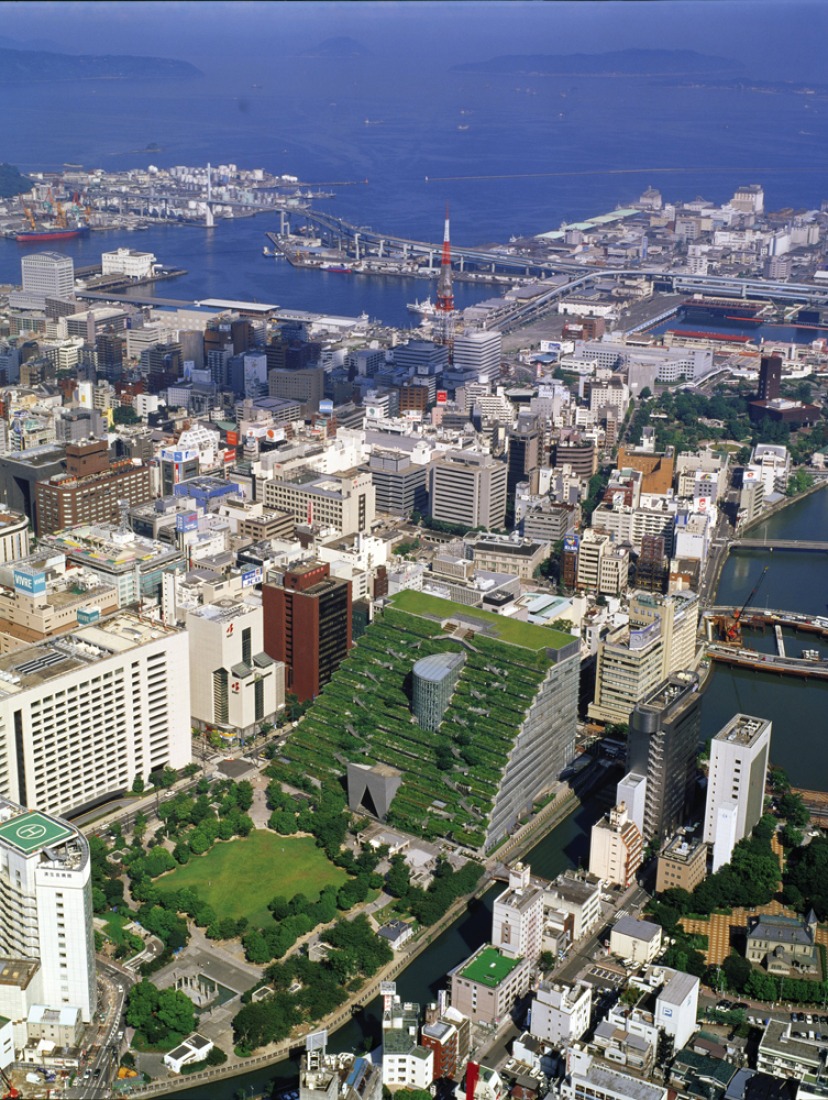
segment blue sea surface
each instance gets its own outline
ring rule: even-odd
[[[675,86],[650,78],[495,75],[436,70],[398,58],[338,61],[274,57],[271,69],[251,68],[248,79],[232,79],[219,72],[182,84],[124,83],[50,84],[4,89],[4,122],[0,158],[28,170],[58,169],[65,161],[110,170],[134,167],[232,163],[296,175],[306,182],[367,181],[333,188],[337,196],[318,205],[353,222],[420,239],[440,240],[445,203],[450,202],[453,240],[468,246],[507,240],[510,236],[543,232],[633,201],[649,184],[660,188],[667,199],[690,199],[699,194],[721,203],[742,183],[762,182],[768,208],[812,208],[827,196],[828,103],[819,98]],[[400,324],[406,318],[405,303],[428,292],[429,284],[302,272],[262,260],[263,233],[276,225],[261,216],[208,232],[192,228],[163,228],[140,234],[94,234],[86,241],[60,243],[80,264],[118,243],[154,250],[162,262],[189,269],[188,279],[160,285],[159,294],[170,297],[254,297],[296,307],[368,314]],[[19,282],[20,245],[1,241],[0,281]],[[478,287],[458,291],[462,303],[498,292]]]

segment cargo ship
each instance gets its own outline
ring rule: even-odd
[[[65,228],[55,227],[20,231],[15,236],[16,241],[20,243],[36,243],[66,240],[86,236],[89,232],[88,226],[78,226]]]

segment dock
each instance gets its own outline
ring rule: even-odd
[[[828,680],[828,662],[821,660],[802,659],[763,653],[742,647],[731,647],[713,643],[706,646],[706,653],[712,661],[754,671],[799,677],[805,679]]]

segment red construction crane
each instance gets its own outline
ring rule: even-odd
[[[22,1094],[13,1085],[10,1079],[4,1070],[0,1067],[0,1080],[6,1090],[1,1100],[22,1100]]]
[[[760,576],[741,608],[734,610],[732,618],[726,625],[724,633],[726,642],[734,643],[741,641],[741,619],[744,613],[753,601],[764,579],[769,567],[767,565],[763,570]]]

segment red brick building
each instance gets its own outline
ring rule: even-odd
[[[286,690],[296,695],[301,703],[313,699],[331,678],[352,645],[352,598],[350,582],[331,577],[328,563],[312,562],[285,572],[281,584],[266,583],[262,588],[264,619],[264,646],[266,654],[286,664]]]

